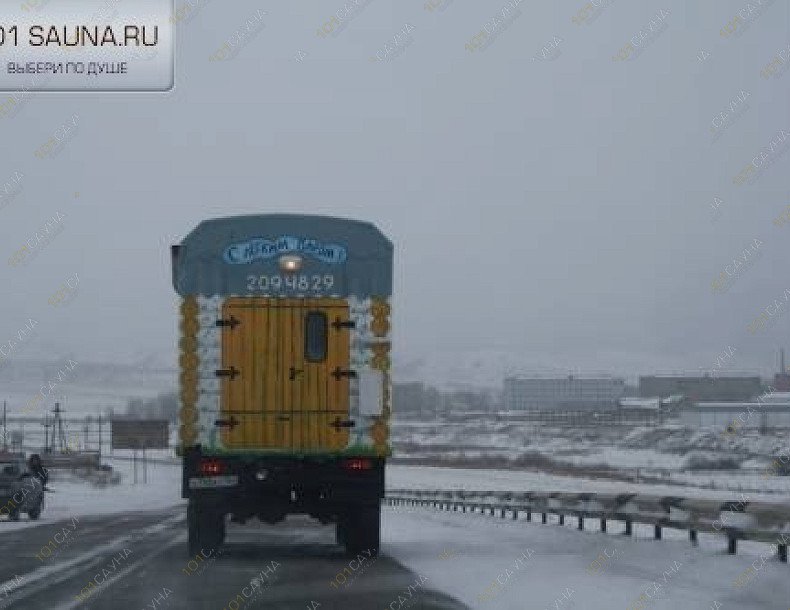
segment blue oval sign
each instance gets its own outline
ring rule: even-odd
[[[347,260],[347,249],[343,246],[336,244],[323,244],[315,239],[290,236],[282,236],[276,239],[254,238],[233,244],[224,249],[223,258],[227,264],[249,264],[256,260],[267,260],[282,254],[293,252],[299,252],[328,264],[341,264]]]

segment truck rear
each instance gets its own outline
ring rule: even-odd
[[[233,217],[204,221],[172,250],[174,288],[180,296],[180,450],[183,460],[182,496],[188,499],[188,543],[190,555],[222,545],[227,517],[240,524],[253,517],[274,524],[290,514],[306,514],[335,527],[337,539],[349,552],[378,551],[385,461],[390,452],[389,421],[391,411],[390,330],[393,249],[390,241],[370,223],[320,216],[277,214]]]

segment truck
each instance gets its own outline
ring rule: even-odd
[[[205,220],[171,249],[173,286],[180,298],[179,351],[179,452],[183,463],[182,495],[187,501],[187,539],[189,556],[223,545],[228,520],[242,524],[253,518],[274,524],[293,514],[310,515],[322,524],[335,526],[336,541],[353,555],[365,550],[377,555],[380,544],[380,510],[385,484],[385,461],[391,453],[388,430],[391,413],[391,309],[393,262],[393,244],[371,223],[334,217],[298,214],[260,214]]]

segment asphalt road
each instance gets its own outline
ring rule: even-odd
[[[274,526],[251,522],[243,526],[229,525],[226,543],[222,550],[190,564],[186,549],[185,509],[181,507],[167,511],[117,514],[52,522],[1,534],[0,543],[4,551],[0,557],[0,608],[117,610],[122,609],[243,609],[247,608],[397,610],[414,609],[461,610],[467,606],[429,588],[429,584],[388,556],[348,558],[334,542],[334,528],[298,517]]]

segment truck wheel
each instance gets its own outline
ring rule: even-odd
[[[188,552],[191,557],[198,554],[203,550],[218,550],[225,538],[225,518],[224,513],[191,499],[187,508],[188,546]]]
[[[40,501],[35,507],[28,512],[28,515],[31,520],[37,520],[41,514],[42,504]]]
[[[219,550],[225,540],[226,534],[226,525],[224,513],[218,512],[214,512],[212,515],[210,528],[213,535],[210,536],[213,543],[211,547],[215,550]]]
[[[10,511],[9,515],[9,519],[13,521],[18,521],[20,518],[20,512],[18,508],[15,508]]]
[[[188,553],[190,557],[194,556],[200,553],[201,541],[197,503],[190,499],[187,509],[188,546]]]
[[[348,534],[348,518],[344,515],[340,515],[337,520],[335,528],[336,538],[336,543],[341,546],[345,546],[347,540]]]
[[[369,552],[371,556],[378,556],[380,544],[380,505],[357,507],[349,513],[350,522],[345,532],[346,536],[345,546],[348,553],[356,555],[362,552]]]

